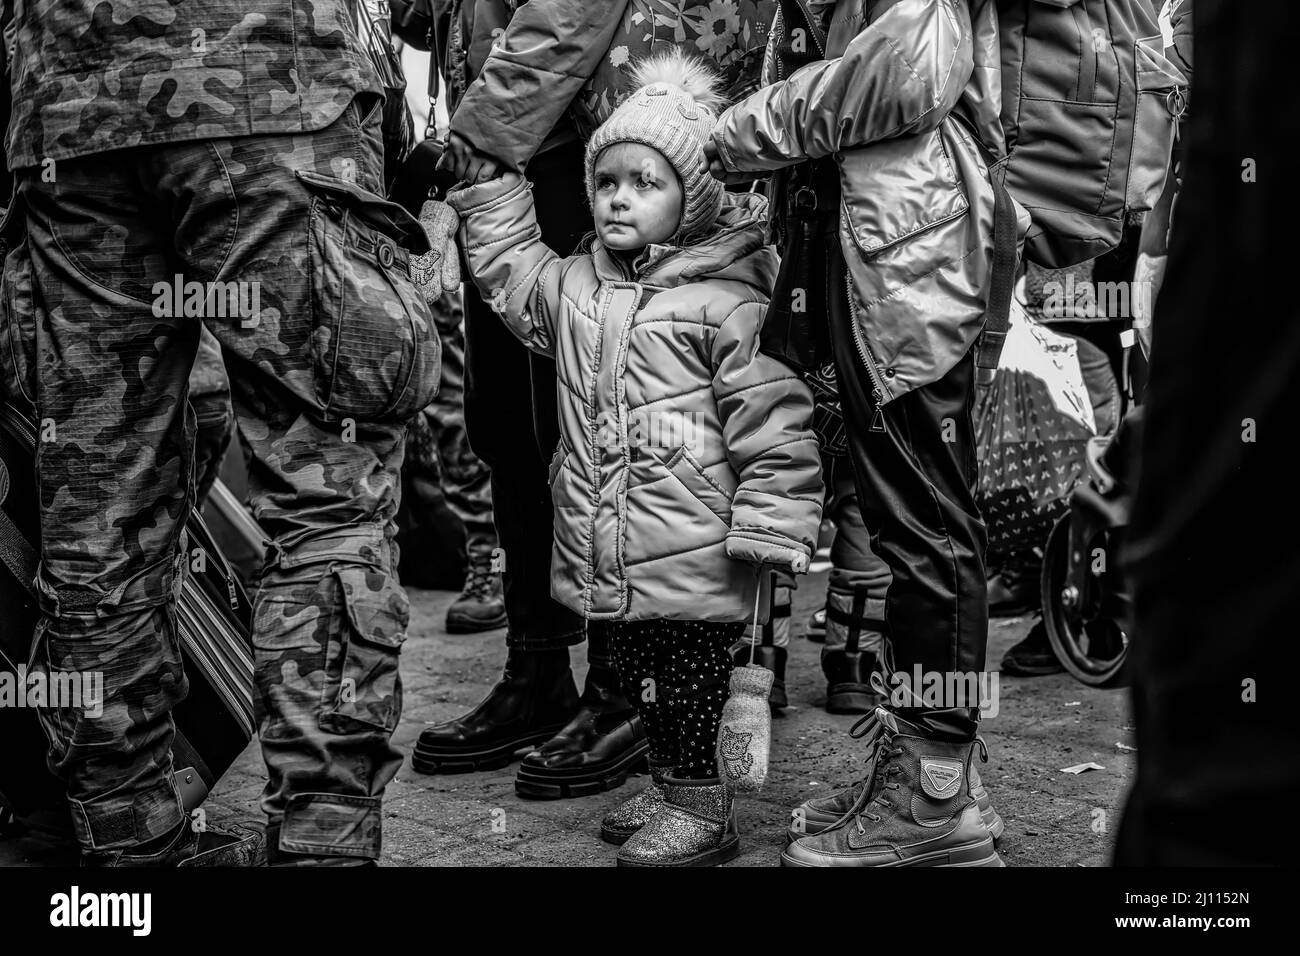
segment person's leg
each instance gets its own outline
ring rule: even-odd
[[[851,464],[845,456],[829,460],[827,471],[833,497],[829,511],[836,525],[836,535],[831,548],[832,569],[829,576],[826,603],[826,639],[821,655],[822,668],[827,680],[827,711],[834,714],[862,714],[870,712],[881,700],[868,683],[881,651],[885,596],[891,577],[888,565],[871,549],[870,536],[859,505]]]
[[[733,665],[730,649],[742,632],[745,624],[663,620],[648,623],[660,636],[656,691],[669,705],[677,741],[678,769],[664,778],[662,804],[656,813],[625,842],[617,857],[619,866],[690,866],[713,865],[735,856],[740,851],[731,790],[719,776],[717,762],[718,731],[728,692],[728,677]]]
[[[482,701],[464,715],[421,732],[412,766],[421,773],[451,773],[505,766],[521,748],[545,743],[565,726],[580,708],[566,648],[583,640],[583,619],[550,597],[553,512],[547,471],[558,435],[553,361],[533,354],[514,337],[488,303],[471,288],[464,296],[465,325],[464,415],[470,449],[489,468],[494,517],[499,544],[509,651],[502,678]],[[575,205],[572,197],[583,196],[581,150],[577,145],[538,157],[529,169],[543,239],[560,254],[570,251],[591,222],[585,204]]]
[[[470,449],[465,426],[464,401],[465,350],[461,299],[459,295],[446,295],[432,307],[442,345],[441,383],[438,396],[424,413],[435,437],[440,483],[448,506],[465,528],[467,575],[461,596],[447,609],[446,626],[450,633],[472,633],[501,627],[507,622],[499,566],[494,566],[499,541],[493,521],[490,470]]]
[[[745,624],[667,621],[663,623],[668,642],[663,666],[671,689],[679,756],[676,777],[682,779],[713,779],[718,777],[717,742],[722,711],[728,696],[728,680],[734,663],[728,649],[742,636]]]
[[[601,838],[607,842],[620,846],[646,824],[662,806],[664,780],[676,772],[680,758],[680,740],[669,698],[660,694],[660,685],[666,685],[662,672],[667,652],[666,637],[656,622],[610,622],[604,625],[601,640],[608,645],[608,662],[613,680],[620,681],[623,696],[634,704],[637,720],[645,737],[651,783],[612,810],[602,819]]]
[[[973,495],[976,473],[973,410],[974,360],[969,353],[941,379],[879,407],[871,396],[872,384],[854,343],[854,316],[843,293],[831,301],[831,333],[860,506],[877,552],[889,566],[891,581],[885,597],[885,680],[892,690],[889,709],[882,708],[857,732],[868,741],[868,774],[859,785],[828,800],[847,814],[841,824],[795,840],[781,856],[784,865],[1001,865],[976,796],[978,785],[973,765],[979,701],[978,672],[983,668],[987,630],[987,605],[983,558],[986,536]],[[937,676],[942,692],[940,700],[917,698],[915,673]],[[844,289],[845,264],[833,240],[829,288]]]
[[[577,701],[566,661],[553,652],[583,640],[582,618],[550,597],[553,516],[548,467],[559,440],[555,363],[531,352],[518,342],[480,295],[466,295],[466,422],[472,449],[491,468],[492,498],[503,557],[509,672],[534,675],[515,683],[504,679],[470,714],[423,732],[417,750],[416,769],[428,773],[501,763],[522,746],[542,744],[524,759],[517,781],[517,792],[528,797],[555,798],[597,792],[620,785],[645,751],[644,732],[609,665],[600,627],[588,628],[590,667],[582,699]],[[585,195],[581,143],[572,143],[537,156],[528,166],[541,238],[558,253],[568,255],[592,226],[588,207],[574,198]]]
[[[390,740],[401,714],[402,691],[398,663],[409,620],[409,603],[398,579],[394,538],[406,425],[379,417],[394,400],[394,385],[384,374],[439,347],[427,312],[397,253],[385,263],[384,252],[396,238],[374,218],[339,209],[340,193],[363,209],[378,208],[381,169],[378,115],[368,98],[357,100],[327,129],[297,136],[257,136],[169,146],[157,168],[158,190],[178,212],[175,246],[182,251],[185,273],[200,281],[245,283],[258,309],[208,321],[225,354],[240,429],[251,450],[250,499],[259,525],[273,538],[254,605],[255,707],[268,778],[261,802],[268,819],[269,853],[273,863],[347,863],[378,859],[382,840],[382,795],[403,759]],[[429,333],[392,359],[364,354],[365,344],[397,339],[385,321],[398,308]],[[324,328],[353,344],[336,357],[318,353]],[[409,400],[419,405],[433,383],[422,373]]]
[[[36,332],[37,473],[41,499],[40,617],[30,667],[53,687],[68,674],[103,683],[100,700],[78,707],[53,699],[37,710],[50,744],[48,766],[66,784],[73,825],[87,866],[165,866],[224,845],[232,851],[225,864],[250,863],[261,842],[193,832],[172,776],[173,709],[188,693],[174,598],[185,568],[177,544],[190,507],[194,413],[186,401],[187,379],[198,343],[198,324],[158,314],[152,284],[171,280],[171,236],[166,219],[158,216],[141,173],[150,153],[136,150],[61,162],[56,182],[28,172],[21,175]]]

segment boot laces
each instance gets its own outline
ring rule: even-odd
[[[892,746],[893,734],[881,720],[878,709],[858,720],[850,730],[850,736],[855,739],[864,739],[870,749],[866,770],[861,780],[861,788],[852,806],[829,829],[834,829],[851,820],[855,822],[860,832],[865,833],[861,817],[865,816],[873,822],[879,822],[882,818],[869,809],[872,805],[889,806],[882,793],[886,789],[899,789],[899,784],[890,782],[888,778],[902,773],[902,768],[892,762],[894,758],[903,754],[903,748]]]
[[[472,562],[467,571],[465,583],[462,592],[463,596],[472,598],[479,601],[485,601],[489,599],[492,588],[491,573],[487,565],[477,562]]]

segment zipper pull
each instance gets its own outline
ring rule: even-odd
[[[227,589],[229,602],[232,610],[236,610],[240,607],[235,586],[232,579],[227,578]]]
[[[885,433],[885,429],[882,403],[883,405],[883,393],[878,387],[872,390],[872,396],[875,403],[875,406],[870,427],[870,431],[878,433]]]

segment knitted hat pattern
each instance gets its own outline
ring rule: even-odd
[[[710,230],[721,212],[724,186],[709,174],[703,149],[717,121],[717,111],[725,101],[717,91],[718,77],[705,63],[675,50],[643,60],[632,73],[637,88],[594,133],[586,148],[585,173],[589,202],[594,196],[594,166],[599,155],[606,147],[625,142],[639,143],[658,151],[671,165],[683,187],[683,208],[678,230],[671,241],[679,245]]]

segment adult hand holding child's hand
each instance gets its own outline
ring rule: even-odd
[[[708,171],[716,179],[728,185],[733,185],[748,182],[756,177],[751,173],[740,173],[727,171],[722,161],[720,152],[714,140],[710,139],[703,144],[704,155],[708,164]]]
[[[504,167],[497,159],[482,152],[466,139],[455,132],[450,132],[447,147],[437,166],[439,170],[450,172],[468,185],[480,183],[496,178]]]

